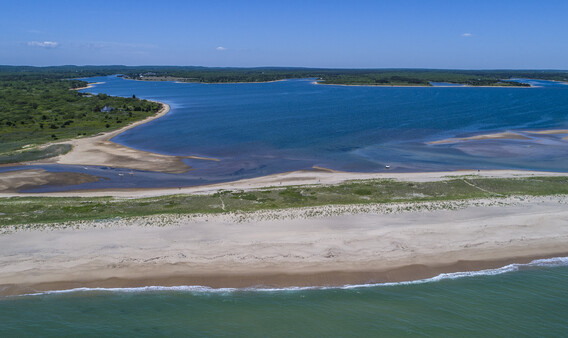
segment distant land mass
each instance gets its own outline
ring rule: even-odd
[[[117,75],[127,79],[157,81],[171,81],[205,83],[256,83],[301,78],[312,78],[320,84],[377,86],[430,86],[434,83],[444,83],[471,86],[492,86],[529,87],[522,79],[532,79],[562,81],[568,81],[568,71],[556,70],[449,70],[427,69],[340,69],[273,67],[245,68],[215,68],[191,66],[76,66],[72,65],[41,67],[0,65],[0,164],[28,161],[60,155],[70,150],[70,146],[58,145],[39,147],[52,142],[87,136],[119,129],[133,122],[144,119],[160,110],[161,104],[135,98],[114,97],[104,94],[92,95],[72,90],[88,86],[87,82],[78,79],[100,76]]]
[[[193,82],[208,83],[251,82],[264,82],[296,78],[314,78],[324,84],[401,86],[430,86],[432,82],[442,82],[472,86],[530,86],[516,79],[533,79],[563,81],[568,81],[568,71],[564,70],[455,70],[433,69],[340,69],[318,68],[276,67],[242,68],[226,67],[171,66],[57,66],[43,67],[21,66],[0,66],[0,80],[13,80],[45,78],[59,79],[68,78],[78,78],[119,74],[125,78],[141,80]]]

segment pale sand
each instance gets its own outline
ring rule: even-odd
[[[532,134],[545,135],[568,134],[568,129],[552,129],[550,130],[528,131],[523,131],[515,132],[511,131],[487,134],[477,135],[469,137],[455,138],[451,138],[440,140],[435,141],[427,142],[427,144],[445,144],[461,142],[466,141],[483,140],[494,139],[530,139],[530,138],[519,133]],[[568,139],[568,137],[564,137],[563,140]]]
[[[552,129],[554,130],[549,130],[531,131],[525,131],[526,133],[535,134],[568,134],[568,129],[558,129],[556,130]]]
[[[0,190],[0,197],[29,196],[74,197],[96,197],[107,196],[125,198],[140,198],[179,194],[211,194],[221,190],[251,190],[269,187],[281,187],[303,185],[332,185],[354,180],[383,179],[393,179],[403,181],[428,182],[473,175],[477,177],[494,178],[516,178],[541,176],[546,177],[557,176],[555,177],[568,176],[568,173],[514,170],[469,170],[434,172],[400,173],[391,172],[369,173],[344,172],[317,167],[312,170],[304,170],[281,173],[259,177],[215,184],[199,186],[174,188],[148,188],[126,189],[109,189],[37,193],[17,193]],[[19,180],[17,172],[11,172],[5,184],[16,184],[9,180]],[[68,184],[78,184],[69,181]],[[41,176],[43,173],[35,173]],[[0,179],[4,178],[0,173]],[[28,176],[28,172],[23,175]]]
[[[221,84],[219,85],[226,84],[258,84],[273,83],[277,82],[288,81],[292,79],[281,79],[279,80],[264,81],[252,82],[190,82],[178,81],[175,83],[197,83],[207,85],[216,85]]]
[[[206,160],[217,160],[200,157],[186,156],[171,156],[142,151],[131,148],[114,143],[110,139],[125,131],[163,116],[168,113],[170,109],[169,105],[161,103],[162,107],[158,113],[143,120],[134,123],[117,130],[86,138],[79,138],[59,143],[71,144],[73,148],[67,154],[48,159],[30,162],[34,164],[55,163],[62,164],[104,166],[173,173],[181,173],[191,170],[189,166],[182,162],[182,158],[192,158]]]
[[[568,256],[568,196],[550,196],[468,201],[321,207],[258,212],[250,214],[164,216],[65,224],[56,230],[22,229],[0,235],[0,295],[82,287],[132,287],[154,285],[201,285],[215,287],[272,287],[359,284],[428,278],[443,272],[475,270],[499,267],[513,262],[522,263],[538,257]]]
[[[209,84],[213,85],[220,84],[255,84],[272,83],[276,82],[287,81],[291,79],[284,79],[267,81],[247,82],[211,82],[189,81],[182,81],[185,79],[192,79],[190,78],[168,77],[161,77],[163,76],[157,77],[146,76],[142,78],[123,78],[126,80],[142,81],[157,82],[173,82],[181,84],[188,83],[192,84],[196,84],[196,83],[205,85]]]
[[[427,142],[427,144],[446,144],[459,142],[466,141],[478,140],[501,139],[530,139],[530,138],[520,134],[513,132],[499,132],[501,133],[486,134],[473,136],[469,137],[455,138],[451,138],[440,140],[435,141]]]
[[[323,83],[319,81],[313,81],[312,84],[317,85],[341,86],[354,87],[378,87],[399,88],[435,88],[435,86],[421,85],[391,85],[369,84],[339,84],[327,83]]]
[[[100,84],[104,84],[106,82],[91,82],[93,83],[88,83],[87,86],[83,87],[73,88],[70,90],[78,90],[76,91],[80,90],[92,88],[96,85]]]

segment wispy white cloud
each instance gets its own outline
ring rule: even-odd
[[[51,41],[31,41],[27,43],[29,47],[30,46],[46,48],[54,48],[58,46],[59,45],[57,42]]]
[[[471,37],[474,35],[471,33],[464,33],[460,36],[465,37]]]
[[[227,50],[227,48],[220,46],[215,49],[218,51],[223,51]]]

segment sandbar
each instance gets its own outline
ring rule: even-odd
[[[440,140],[435,141],[427,142],[427,144],[448,144],[460,142],[480,140],[501,139],[523,139],[527,140],[531,138],[514,132],[501,132],[497,133],[478,135],[469,137],[455,138],[451,138]]]
[[[73,184],[79,184],[98,181],[99,177],[83,173],[69,172],[48,172],[42,169],[29,169],[27,170],[10,171],[0,173],[0,191],[8,193],[15,193],[20,190],[24,190],[49,184],[49,185],[62,186]]]
[[[510,139],[527,140],[532,139],[522,134],[549,135],[568,134],[568,129],[550,129],[548,130],[539,130],[517,131],[510,131],[494,133],[477,135],[468,137],[452,138],[444,139],[435,141],[427,142],[427,144],[448,144],[460,142],[481,140],[502,139]],[[561,138],[564,140],[568,139],[568,137]]]
[[[0,197],[33,196],[56,197],[100,197],[104,196],[126,198],[141,198],[179,194],[211,194],[221,190],[241,190],[245,191],[270,187],[280,187],[304,185],[332,185],[354,180],[383,179],[392,179],[396,180],[421,182],[438,181],[458,177],[472,176],[490,178],[511,178],[534,177],[568,176],[566,172],[554,172],[519,170],[469,170],[430,172],[401,173],[391,172],[368,173],[346,172],[316,167],[312,170],[301,170],[274,174],[252,178],[213,184],[197,186],[166,188],[145,188],[77,190],[57,192],[23,193],[8,191],[0,191]],[[19,181],[18,172],[13,170],[7,180]]]
[[[90,137],[78,138],[67,141],[47,144],[71,144],[73,148],[69,153],[53,158],[31,162],[33,164],[42,164],[51,163],[74,165],[84,165],[103,166],[172,173],[182,173],[192,169],[182,161],[185,158],[192,158],[204,160],[217,160],[200,157],[186,156],[173,156],[160,154],[138,150],[115,143],[111,141],[112,138],[125,131],[163,116],[169,112],[170,106],[161,102],[162,106],[158,113],[143,120],[136,122],[117,130]]]
[[[550,130],[545,130],[529,131],[525,131],[525,133],[536,134],[548,135],[561,134],[568,134],[568,129],[554,129]]]

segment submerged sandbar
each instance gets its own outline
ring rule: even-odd
[[[568,134],[568,129],[549,129],[547,130],[535,130],[513,131],[508,131],[493,133],[476,135],[472,136],[466,137],[451,138],[427,142],[427,144],[450,144],[454,143],[470,141],[487,140],[495,140],[493,139],[502,140],[529,140],[532,138],[525,134],[532,135],[530,134],[539,135],[555,135]],[[568,138],[568,136],[561,139],[565,140]]]

